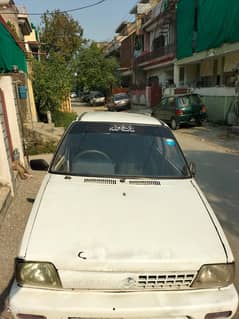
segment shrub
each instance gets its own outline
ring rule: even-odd
[[[52,120],[54,123],[56,127],[62,127],[67,128],[73,120],[75,120],[77,116],[77,114],[73,112],[72,113],[66,112],[64,112],[56,111],[52,113]]]

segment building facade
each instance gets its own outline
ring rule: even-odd
[[[30,53],[32,49],[26,49],[25,36],[29,36],[32,32],[32,27],[25,12],[20,11],[15,5],[14,1],[1,0],[0,3],[0,150],[0,185],[6,185],[10,188],[12,196],[14,195],[16,184],[16,174],[13,166],[15,159],[24,166],[25,164],[25,153],[24,149],[25,145],[24,126],[25,123],[32,123],[36,118],[34,100],[29,72],[30,60],[26,52]]]
[[[232,0],[227,1],[221,0],[190,0],[157,0],[153,1],[143,0],[137,3],[130,13],[135,15],[135,21],[136,29],[131,44],[125,45],[124,56],[129,62],[131,54],[131,67],[122,63],[122,77],[129,73],[131,77],[130,85],[133,102],[137,104],[145,104],[152,106],[158,103],[161,93],[166,92],[165,88],[175,87],[180,88],[184,87],[189,88],[203,97],[208,110],[209,120],[217,122],[227,122],[228,116],[232,110],[232,106],[235,101],[237,73],[239,68],[239,2]]]

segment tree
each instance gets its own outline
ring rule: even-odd
[[[69,15],[58,10],[57,10],[51,13],[47,11],[41,18],[40,41],[41,39],[41,50],[46,53],[46,57],[42,57],[40,61],[34,61],[33,66],[33,85],[37,107],[40,113],[53,112],[59,109],[63,103],[69,96],[72,86],[73,73],[72,68],[72,64],[73,58],[76,54],[84,41],[82,38],[83,30],[78,22],[76,21]]]
[[[58,9],[53,12],[47,12],[43,14],[41,18],[41,22],[42,26],[40,30],[40,39],[42,44],[42,48],[45,52],[49,53],[54,52],[59,52],[64,57],[66,61],[70,61],[74,55],[79,49],[81,45],[84,41],[82,38],[83,34],[83,30],[78,21],[74,20],[69,14],[60,12]]]
[[[117,76],[118,64],[115,58],[109,58],[104,56],[102,49],[98,48],[96,44],[92,43],[89,47],[85,46],[80,49],[75,59],[75,68],[77,75],[77,83],[80,88],[87,90],[100,90],[104,91],[108,89],[112,86],[116,84],[118,80]]]
[[[51,53],[48,58],[42,58],[41,61],[33,61],[33,86],[36,104],[40,113],[45,113],[49,111],[53,112],[59,109],[70,93],[72,84],[72,76],[71,71],[68,67],[64,59],[61,54],[57,53]]]

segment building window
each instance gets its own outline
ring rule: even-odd
[[[159,85],[159,80],[158,76],[152,76],[148,78],[148,86]]]
[[[163,48],[165,45],[165,39],[164,35],[160,35],[159,37],[153,40],[153,50],[155,50]]]
[[[179,72],[179,80],[180,84],[184,85],[185,72],[185,68],[184,67],[180,67]]]

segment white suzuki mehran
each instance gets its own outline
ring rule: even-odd
[[[234,270],[234,260],[231,250],[221,227],[210,206],[193,177],[194,173],[193,164],[188,164],[172,132],[163,122],[147,116],[125,113],[93,112],[83,115],[69,127],[58,148],[44,180],[31,212],[16,262],[16,279],[12,287],[9,299],[9,309],[15,319],[145,319],[150,318],[157,319],[205,319],[232,318],[236,311],[239,297],[233,284]],[[30,162],[34,169],[47,169],[42,160]]]

